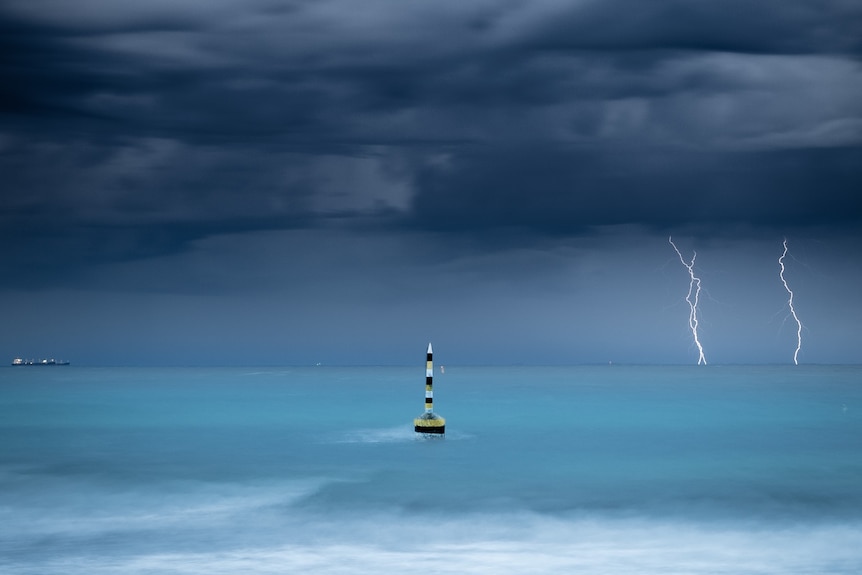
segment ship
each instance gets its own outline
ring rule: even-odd
[[[52,358],[50,359],[32,360],[28,359],[16,358],[12,361],[12,366],[62,366],[69,365],[70,361],[57,360]]]

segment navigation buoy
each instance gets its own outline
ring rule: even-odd
[[[445,419],[433,412],[433,353],[431,343],[429,343],[426,354],[426,371],[425,412],[414,420],[414,429],[416,433],[441,435],[445,433]]]

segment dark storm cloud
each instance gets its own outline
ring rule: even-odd
[[[832,225],[845,227],[857,224],[860,213],[858,198],[862,170],[857,149],[701,153],[680,150],[669,153],[624,149],[609,151],[584,151],[571,149],[526,147],[464,154],[444,169],[430,169],[422,182],[416,208],[433,227],[461,230],[506,226],[565,235],[582,233],[594,226],[607,225],[644,224],[662,231],[675,227],[716,232],[724,225],[737,232],[737,226],[764,227],[773,232],[805,225]]]
[[[522,238],[585,234],[600,226],[631,224],[652,229],[839,225],[853,227],[862,215],[852,196],[862,185],[862,71],[859,64],[862,11],[857,2],[480,2],[465,6],[435,3],[343,2],[154,2],[139,6],[91,0],[70,9],[64,2],[7,2],[0,10],[0,169],[3,175],[2,258],[18,280],[35,284],[83,265],[181,252],[198,240],[227,233],[334,226],[383,227],[395,233],[418,228],[478,235],[520,230]]]
[[[770,0],[753,3],[742,0],[732,0],[720,3],[684,0],[671,0],[656,2],[623,1],[574,3],[568,11],[545,25],[532,41],[539,48],[627,50],[687,50],[727,52],[804,54],[811,53],[860,53],[862,42],[857,31],[862,17],[857,3],[845,0],[823,2]]]

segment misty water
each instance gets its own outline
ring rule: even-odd
[[[16,575],[251,573],[379,574],[431,569],[438,573],[665,573],[858,573],[862,568],[862,366],[726,366],[457,367],[434,373],[435,410],[448,419],[445,438],[423,438],[412,431],[412,419],[424,410],[424,363],[414,367],[304,368],[150,368],[10,367],[0,369],[0,572]]]

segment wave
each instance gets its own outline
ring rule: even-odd
[[[454,430],[448,430],[444,437],[433,437],[429,438],[415,432],[411,423],[397,426],[384,428],[366,428],[348,431],[334,439],[334,443],[394,443],[431,440],[457,440],[470,439],[472,435]]]
[[[304,526],[299,521],[281,525],[265,545],[245,538],[242,544],[225,532],[205,550],[173,551],[169,542],[151,551],[110,556],[80,552],[7,562],[4,572],[15,575],[33,572],[70,575],[121,573],[136,574],[192,575],[197,573],[271,575],[290,573],[314,573],[318,575],[401,573],[430,569],[439,574],[471,574],[502,572],[539,574],[578,573],[603,573],[609,575],[691,574],[766,575],[793,573],[856,574],[862,564],[862,525],[855,523],[783,527],[766,525],[728,524],[713,525],[682,522],[662,522],[645,519],[611,520],[599,518],[559,519],[523,514],[468,516],[451,519],[386,515],[358,518],[319,518]]]

